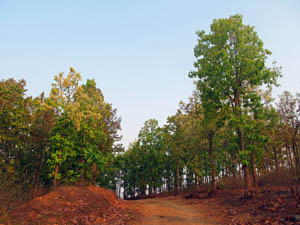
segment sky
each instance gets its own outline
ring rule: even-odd
[[[300,62],[300,0],[253,0],[249,1],[217,0],[206,1],[158,0],[147,1],[135,0],[95,1],[53,0],[49,1],[29,0],[0,0],[0,79],[7,79],[11,77],[17,80],[25,79],[27,83],[28,95],[36,96],[43,92],[49,94],[54,76],[60,72],[68,72],[71,65],[83,76],[83,83],[87,79],[95,79],[97,85],[103,92],[106,101],[112,104],[118,110],[118,114],[122,119],[122,142],[126,148],[129,143],[135,140],[141,127],[145,121],[151,118],[156,118],[161,126],[166,122],[167,117],[176,113],[180,100],[187,101],[194,88],[193,80],[188,77],[188,72],[192,70],[195,59],[193,52],[197,39],[195,32],[199,30],[208,31],[213,19],[225,18],[238,13],[243,15],[244,24],[255,26],[258,35],[264,43],[264,47],[272,51],[269,61],[277,61],[277,65],[282,67],[282,78],[279,79],[280,87],[274,89],[274,98],[286,90],[293,93],[300,92],[300,74],[298,66]]]

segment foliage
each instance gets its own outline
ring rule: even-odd
[[[44,93],[35,98],[26,96],[25,81],[5,80],[0,81],[0,169],[0,193],[12,193],[0,202],[6,202],[20,197],[15,193],[26,192],[30,197],[36,196],[40,186],[47,188],[70,183],[91,183],[117,190],[125,198],[135,198],[167,192],[177,194],[185,190],[199,190],[200,186],[208,187],[211,195],[225,183],[230,183],[235,187],[241,185],[240,179],[243,175],[246,197],[253,195],[253,190],[259,183],[258,178],[274,171],[278,176],[282,168],[286,168],[292,189],[297,192],[300,181],[300,152],[299,148],[300,94],[293,95],[286,91],[280,96],[276,108],[271,97],[272,86],[277,85],[277,79],[280,75],[280,68],[267,66],[267,61],[271,52],[263,47],[263,42],[259,38],[254,27],[243,24],[241,15],[237,14],[225,19],[214,20],[208,33],[201,31],[197,32],[198,40],[194,52],[196,58],[195,69],[189,73],[189,77],[195,78],[196,89],[186,103],[181,102],[175,115],[169,116],[165,124],[160,127],[155,119],[146,120],[135,141],[131,143],[125,153],[120,143],[121,137],[118,132],[121,128],[121,120],[113,106],[105,101],[103,93],[96,85],[96,81],[88,79],[85,83],[81,83],[81,74],[70,68],[69,74],[60,73],[55,77],[50,94],[46,97]]]
[[[120,141],[119,131],[121,121],[112,105],[104,101],[102,91],[97,88],[94,80],[87,80],[86,84],[80,84],[81,75],[72,68],[65,78],[62,72],[55,77],[49,97],[45,97],[43,93],[35,98],[25,96],[25,81],[5,80],[0,81],[0,163],[1,169],[0,173],[1,179],[1,192],[8,192],[9,188],[21,186],[22,192],[30,193],[29,196],[36,196],[40,185],[46,187],[77,182],[79,181],[103,185],[109,187],[113,186],[114,180],[114,175],[111,167],[115,152],[122,151],[122,146],[115,142]]]

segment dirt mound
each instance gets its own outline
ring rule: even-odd
[[[10,216],[12,224],[79,224],[85,225],[108,224],[130,224],[130,220],[133,218],[130,210],[127,206],[125,202],[117,198],[115,194],[112,192],[102,188],[94,186],[84,187],[78,187],[70,186],[68,187],[64,187],[58,188],[43,196],[34,199],[28,203],[22,205],[14,210]]]

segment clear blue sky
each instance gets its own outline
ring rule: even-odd
[[[102,89],[106,100],[118,109],[118,115],[122,117],[123,138],[122,142],[126,146],[135,139],[144,121],[150,118],[157,118],[161,125],[165,123],[167,116],[174,114],[181,99],[185,101],[193,91],[193,80],[189,79],[187,74],[193,67],[194,58],[193,49],[196,43],[195,30],[208,30],[213,19],[226,17],[238,13],[244,15],[244,23],[255,26],[258,33],[267,48],[273,52],[272,60],[276,60],[283,69],[283,77],[279,81],[281,87],[274,90],[274,97],[288,89],[293,93],[299,92],[300,78],[299,68],[300,58],[300,1],[296,0],[234,1],[201,1],[161,0],[143,1],[139,0],[125,1],[95,1],[53,0],[49,1],[13,0],[0,0],[0,79],[6,79],[12,77],[16,79],[24,78],[27,82],[28,95],[36,96],[42,92],[49,93],[54,75],[60,72],[67,72],[70,65],[81,73],[84,79],[95,78],[98,87]]]

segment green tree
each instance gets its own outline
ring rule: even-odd
[[[202,180],[203,176],[205,170],[203,162],[204,155],[203,154],[207,149],[207,141],[203,134],[202,124],[203,120],[203,111],[199,94],[199,91],[194,91],[192,96],[189,99],[188,103],[180,102],[180,108],[184,113],[185,115],[184,132],[182,136],[184,140],[186,150],[185,155],[185,159],[187,168],[190,174],[187,178],[188,187],[191,188],[191,182],[195,183],[195,189],[198,190],[199,188],[199,184]]]
[[[58,180],[62,180],[65,182],[75,182],[80,178],[80,182],[86,181],[94,183],[98,182],[104,185],[110,186],[110,183],[114,180],[112,176],[113,170],[110,169],[113,163],[113,152],[121,151],[122,147],[114,143],[121,139],[117,132],[120,128],[120,118],[116,116],[116,110],[109,104],[104,101],[104,97],[100,89],[97,88],[94,80],[87,80],[86,84],[80,86],[81,75],[71,68],[70,71],[65,78],[62,72],[56,77],[53,85],[48,102],[50,107],[54,109],[56,121],[52,133],[50,140],[50,157],[47,162],[52,171],[49,176],[54,178],[54,185],[56,185]],[[65,177],[61,177],[63,173]]]
[[[145,121],[144,125],[141,129],[138,136],[138,140],[140,144],[140,148],[143,153],[144,167],[146,175],[145,180],[148,185],[149,194],[151,195],[155,190],[163,184],[161,182],[163,174],[163,168],[161,168],[164,164],[164,154],[162,146],[162,133],[161,129],[158,125],[158,121],[153,119],[148,119],[150,120]]]
[[[30,147],[32,150],[30,156],[32,164],[33,170],[32,175],[33,173],[33,197],[36,197],[39,186],[42,181],[45,185],[45,186],[49,185],[49,181],[47,178],[46,171],[47,169],[45,164],[47,156],[49,149],[49,140],[51,133],[51,131],[54,125],[54,111],[52,107],[48,107],[47,100],[44,96],[44,94],[42,94],[34,99],[30,108],[31,110],[31,125],[29,130],[30,134]],[[43,179],[40,178],[43,176]]]
[[[197,32],[198,38],[198,42],[194,50],[197,60],[194,64],[196,70],[189,73],[190,77],[198,78],[197,85],[200,90],[209,90],[210,98],[219,109],[222,110],[227,107],[231,107],[231,111],[226,109],[226,112],[231,112],[229,116],[231,125],[235,128],[238,139],[239,151],[239,155],[242,159],[245,184],[245,196],[252,195],[252,186],[249,171],[250,152],[245,139],[245,132],[251,115],[262,106],[261,101],[261,97],[253,88],[265,85],[270,86],[276,84],[277,77],[280,75],[278,68],[268,68],[266,65],[266,58],[272,53],[268,50],[263,48],[263,43],[259,38],[253,27],[242,24],[242,16],[238,14],[225,19],[214,20],[211,26],[211,31],[207,35],[204,30]]]
[[[16,81],[12,78],[7,80],[1,80],[0,85],[0,169],[0,192],[3,192],[2,196],[7,196],[7,198],[21,198],[20,193],[27,193],[30,188],[31,180],[30,162],[31,158],[29,156],[30,152],[29,143],[30,113],[29,108],[32,102],[32,98],[26,97],[25,80]],[[5,201],[9,201],[11,199],[5,199]]]
[[[82,114],[79,112],[80,104],[76,100],[76,93],[78,90],[81,77],[80,73],[76,73],[74,69],[70,67],[70,71],[64,79],[64,73],[61,73],[55,77],[55,81],[52,85],[48,103],[49,103],[49,107],[53,107],[56,117],[55,127],[52,132],[51,138],[50,151],[50,157],[48,160],[48,164],[53,171],[49,174],[54,180],[54,186],[57,186],[57,181],[61,179],[61,173],[59,172],[61,165],[65,165],[64,162],[72,157],[78,157],[78,150],[74,147],[76,146],[75,139],[75,130],[80,128],[80,122]],[[75,181],[75,177],[78,177],[78,174],[74,174],[74,170],[70,169],[67,174],[72,175],[74,178],[70,180]]]
[[[166,133],[165,134],[165,138],[169,151],[170,156],[175,163],[176,167],[175,176],[175,191],[177,195],[183,188],[183,181],[181,176],[182,174],[183,169],[185,166],[184,157],[185,159],[185,148],[184,133],[185,115],[180,111],[182,110],[178,110],[176,114],[168,117],[167,122],[165,126]]]

